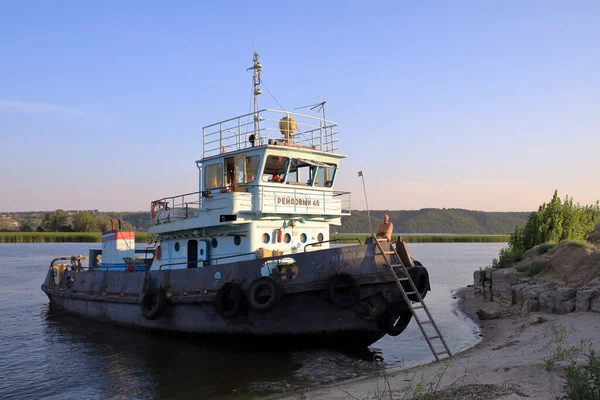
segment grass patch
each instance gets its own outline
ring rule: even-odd
[[[549,241],[551,242],[546,242],[539,245],[535,246],[535,250],[538,255],[541,255],[547,253],[550,249],[554,248],[557,244],[558,243],[554,242]]]
[[[533,262],[528,264],[519,266],[516,267],[516,270],[521,273],[529,277],[532,277],[540,273],[544,268],[544,263],[540,262]]]
[[[508,242],[509,236],[507,235],[402,235],[403,241],[407,243],[504,243]],[[330,240],[339,239],[341,243],[357,243],[356,238],[360,239],[363,244],[366,239],[371,237],[371,235],[335,234],[330,234]],[[397,236],[393,236],[393,240],[396,240]]]
[[[597,249],[597,247],[593,244],[587,241],[583,240],[567,240],[569,241],[564,241],[560,243],[566,243],[569,247],[584,248]]]
[[[0,232],[0,243],[40,243],[63,242],[101,242],[101,232]],[[136,243],[142,243],[146,242],[151,236],[146,233],[136,233]]]
[[[566,368],[566,399],[573,400],[591,400],[600,398],[600,360],[592,348],[587,355],[585,364],[579,366],[572,362],[570,366]]]

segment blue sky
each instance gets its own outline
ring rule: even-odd
[[[427,207],[454,207],[483,210],[531,210],[551,198],[554,188],[588,205],[600,197],[599,169],[600,127],[600,1],[380,2],[328,1],[278,2],[129,2],[25,1],[0,3],[0,147],[0,211],[69,209],[146,210],[153,199],[197,190],[197,170],[194,163],[202,154],[202,126],[248,112],[250,99],[252,41],[260,54],[265,84],[286,109],[327,100],[327,117],[340,123],[340,152],[346,154],[336,188],[353,192],[353,208],[365,208],[358,170],[364,171],[371,209],[417,209]],[[260,106],[277,107],[265,91]]]

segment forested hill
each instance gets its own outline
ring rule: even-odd
[[[467,234],[508,234],[513,232],[516,226],[523,226],[531,212],[493,212],[475,211],[460,209],[437,209],[429,208],[418,210],[402,211],[376,210],[370,211],[374,230],[380,222],[384,214],[388,214],[394,226],[394,233],[444,233]],[[367,211],[353,210],[351,216],[342,218],[342,227],[332,227],[332,231],[342,233],[366,233],[370,231]]]
[[[516,226],[524,225],[530,212],[487,212],[458,209],[423,209],[416,211],[395,211],[379,210],[371,211],[373,226],[374,230],[381,221],[383,214],[387,213],[394,225],[394,233],[444,233],[467,234],[507,234],[513,232]],[[101,212],[97,210],[85,211],[60,210],[53,212],[26,212],[0,213],[0,224],[4,223],[0,230],[74,231],[101,231],[110,229],[110,220],[120,218],[124,221],[124,229],[133,229],[140,232],[145,232],[149,228],[151,218],[149,212]],[[332,226],[330,231],[342,233],[366,233],[370,231],[367,212],[354,210],[351,216],[342,218],[342,226]]]

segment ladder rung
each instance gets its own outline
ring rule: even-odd
[[[425,321],[421,321],[420,323],[421,325],[428,324],[432,322],[431,320],[427,320]]]
[[[402,264],[392,264],[391,267],[395,268],[399,268],[402,267]]]
[[[388,255],[396,254],[395,253],[395,251],[384,251],[383,254]]]
[[[429,340],[439,339],[441,337],[437,335],[434,336],[428,337],[426,338]]]
[[[397,278],[398,281],[406,281],[410,279],[405,277],[403,278]]]
[[[417,306],[414,306],[411,308],[416,309],[422,309],[425,307],[421,305]]]
[[[435,354],[440,355],[445,354],[449,354],[449,352],[445,350],[445,351],[438,352]]]
[[[377,241],[380,242],[386,242],[389,240],[386,238],[377,238]]]
[[[414,291],[413,291],[411,292],[405,292],[406,295],[410,295],[418,293]]]

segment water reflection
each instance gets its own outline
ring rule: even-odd
[[[308,350],[249,348],[240,344],[204,343],[202,337],[168,335],[136,331],[107,324],[83,319],[58,311],[46,309],[45,313],[46,327],[44,335],[52,346],[57,363],[56,370],[68,372],[62,376],[62,386],[70,388],[64,395],[84,393],[93,388],[89,395],[101,393],[105,396],[132,397],[221,398],[226,395],[234,395],[239,398],[250,398],[254,395],[266,394],[295,387],[303,387],[331,382],[343,378],[357,376],[369,369],[382,367],[381,353],[367,349],[345,352],[330,350]]]

